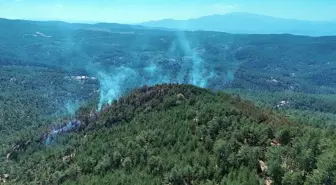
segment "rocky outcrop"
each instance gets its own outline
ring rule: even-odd
[[[4,174],[0,175],[0,183],[6,183],[9,179],[9,174]]]
[[[182,101],[180,100],[185,100],[186,99],[184,95],[182,93],[180,93],[178,94],[177,95],[178,100]]]
[[[72,155],[65,156],[62,158],[63,162],[68,163],[75,158],[75,153],[70,154]]]

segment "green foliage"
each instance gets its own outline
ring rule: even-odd
[[[303,177],[302,172],[298,171],[294,172],[289,171],[285,173],[282,180],[282,184],[285,185],[292,185],[303,184]]]
[[[262,184],[260,179],[256,171],[249,169],[251,168],[242,167],[236,170],[233,170],[230,172],[222,179],[221,184],[222,185],[260,185]]]
[[[334,133],[328,129],[295,123],[272,111],[256,107],[248,101],[223,93],[213,93],[207,90],[198,88],[188,85],[165,84],[152,87],[145,87],[136,90],[105,108],[99,115],[97,119],[91,118],[89,106],[81,108],[78,114],[83,121],[83,128],[73,133],[59,137],[57,143],[51,147],[46,148],[37,143],[29,145],[13,154],[13,158],[9,158],[10,166],[5,158],[0,164],[1,173],[9,173],[11,177],[11,183],[46,184],[107,184],[111,182],[118,184],[263,184],[266,179],[270,178],[274,184],[334,184],[334,173],[335,144],[336,139]],[[177,101],[181,92],[185,98],[179,104],[173,103]]]

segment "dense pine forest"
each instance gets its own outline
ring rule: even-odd
[[[177,33],[173,31],[150,29],[144,27],[113,24],[70,24],[58,22],[13,21],[1,19],[0,32],[0,184],[171,184],[215,184],[235,185],[242,184],[308,185],[313,184],[336,185],[336,115],[335,78],[336,60],[335,37],[309,37],[289,35],[238,35],[215,32],[191,32]]]
[[[79,118],[83,123],[76,131],[58,137],[47,147],[43,141],[34,139],[17,141],[16,146],[6,148],[7,156],[1,170],[10,172],[13,184],[82,184],[144,184],[261,184],[267,181],[277,184],[334,184],[336,180],[334,174],[336,141],[334,125],[327,125],[323,127],[312,126],[305,122],[285,117],[271,110],[257,107],[250,102],[223,92],[216,93],[189,85],[167,85],[140,88],[107,106],[100,112],[96,112],[94,107],[88,105],[81,108],[77,113]]]

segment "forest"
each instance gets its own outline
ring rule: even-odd
[[[92,25],[55,22],[12,21],[0,19],[0,25],[9,29],[0,29],[0,184],[112,184],[189,184],[223,185],[248,184],[303,185],[318,184],[331,185],[336,184],[336,135],[335,131],[336,112],[335,45],[336,37],[308,37],[289,35],[238,35],[215,32],[191,32],[177,33],[173,31],[151,29],[143,27],[112,24],[100,24]],[[45,141],[52,132],[66,127],[71,119],[82,123],[63,133],[53,135],[51,140]],[[97,109],[103,96],[112,94],[114,99],[109,103],[103,102],[101,110]],[[201,75],[195,76],[198,71]]]
[[[269,182],[273,184],[336,184],[336,177],[334,173],[336,169],[335,160],[336,141],[334,124],[327,124],[322,127],[311,125],[303,120],[286,117],[273,110],[257,107],[251,102],[223,92],[213,92],[190,85],[164,84],[151,87],[144,87],[136,90],[114,102],[109,106],[105,106],[101,112],[96,112],[95,107],[90,104],[79,109],[77,113],[79,119],[84,123],[74,131],[57,137],[49,146],[38,140],[23,138],[14,146],[10,146],[5,150],[6,158],[0,170],[10,172],[13,184],[112,184],[176,184],[261,184]]]

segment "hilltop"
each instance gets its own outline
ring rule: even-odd
[[[163,84],[150,87],[145,87],[135,90],[115,101],[111,105],[105,106],[101,112],[96,112],[94,106],[90,105],[81,108],[76,114],[83,123],[80,128],[68,134],[58,136],[53,145],[45,147],[43,143],[31,143],[23,148],[19,146],[7,149],[16,153],[7,159],[5,154],[1,159],[1,172],[5,174],[10,184],[108,184],[112,182],[116,184],[210,184],[260,184],[273,181],[274,184],[322,184],[334,184],[336,179],[332,172],[335,168],[335,162],[331,156],[335,155],[335,131],[331,129],[317,128],[296,123],[273,111],[256,107],[250,102],[222,92],[215,93],[208,90],[188,85]]]

